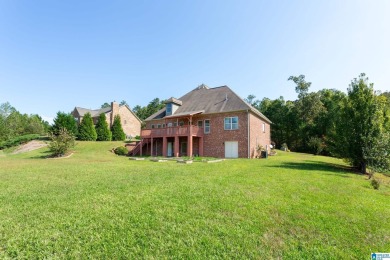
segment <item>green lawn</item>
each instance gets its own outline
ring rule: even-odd
[[[297,259],[368,259],[371,252],[390,252],[390,188],[388,184],[382,185],[380,190],[373,190],[365,177],[348,171],[340,160],[303,154],[278,152],[279,155],[260,160],[237,159],[210,164],[203,163],[181,164],[172,161],[161,163],[146,161],[132,161],[127,158],[114,155],[108,150],[120,144],[111,142],[96,143],[82,142],[76,146],[74,155],[67,159],[43,159],[47,154],[46,148],[30,153],[0,156],[0,258],[156,258],[248,258],[267,259],[274,258]]]

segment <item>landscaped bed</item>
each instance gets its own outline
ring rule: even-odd
[[[110,152],[110,148],[120,146],[120,142],[78,142],[73,156],[65,160],[46,160],[47,148],[16,155],[8,154],[0,159],[0,258],[127,258],[167,258],[208,259],[212,258],[299,259],[368,259],[371,252],[390,252],[390,215],[389,200],[390,196],[389,177],[380,175],[383,182],[379,190],[374,190],[365,176],[350,171],[342,161],[333,158],[294,153],[278,152],[277,156],[263,160],[236,159],[214,164],[194,163],[188,167],[181,167],[172,162],[157,164],[148,160],[137,162]]]

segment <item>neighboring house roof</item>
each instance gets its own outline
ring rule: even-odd
[[[79,107],[75,107],[75,109],[79,115],[79,116],[83,117],[85,114],[90,113],[92,117],[98,117],[100,114],[105,113],[111,112],[111,107],[109,107],[93,110]]]
[[[188,114],[199,111],[204,111],[203,114],[218,113],[230,112],[237,111],[249,110],[261,118],[270,123],[272,122],[259,111],[246,102],[235,93],[227,86],[223,86],[214,88],[202,87],[198,87],[178,99],[182,102],[182,105],[178,107],[174,114],[165,118],[175,117],[175,116],[183,114],[183,115]],[[165,107],[157,112],[146,119],[146,121],[156,119],[160,119],[165,117]]]
[[[103,113],[108,113],[112,111],[112,107],[110,106],[111,107],[107,107],[99,109],[93,110],[79,107],[75,107],[75,109],[80,117],[82,117],[87,113],[89,112],[93,118],[98,116]],[[138,118],[138,116],[130,109],[128,105],[119,105],[119,108],[125,107],[133,114],[135,118],[141,122],[142,122],[142,120]]]

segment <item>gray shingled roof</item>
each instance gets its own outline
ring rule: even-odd
[[[195,111],[199,111],[204,110],[203,114],[228,112],[235,111],[240,111],[249,110],[261,118],[265,120],[270,123],[272,122],[260,112],[242,99],[227,86],[220,86],[222,87],[210,88],[196,88],[183,96],[178,100],[182,101],[182,105],[177,109],[173,115],[184,114]],[[165,108],[164,108],[147,118],[146,121],[165,117]]]
[[[102,113],[106,113],[111,111],[111,107],[109,107],[93,110],[79,107],[75,107],[75,108],[80,116],[84,116],[85,114],[89,112],[90,113],[92,117],[97,117]]]

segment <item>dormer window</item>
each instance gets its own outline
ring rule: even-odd
[[[182,105],[182,101],[181,101],[173,97],[165,101],[166,106],[166,110],[165,112],[166,116],[170,116],[174,114],[178,108]]]
[[[166,103],[166,114],[168,115],[172,115],[172,103],[168,103],[167,105]]]

